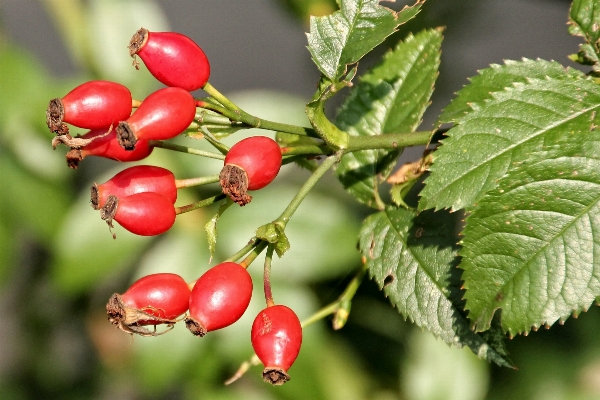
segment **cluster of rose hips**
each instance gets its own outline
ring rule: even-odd
[[[134,64],[138,68],[137,56],[141,58],[152,75],[167,86],[152,93],[141,102],[134,100],[129,90],[119,83],[97,80],[82,84],[63,97],[51,100],[46,115],[48,127],[56,134],[52,145],[64,144],[68,146],[67,164],[75,169],[86,156],[100,156],[124,162],[142,160],[150,154],[158,141],[171,139],[186,131],[196,117],[196,108],[206,103],[194,98],[190,92],[206,86],[210,73],[209,61],[201,48],[188,37],[173,32],[150,32],[142,27],[132,38],[129,47]],[[249,262],[224,262],[210,269],[194,282],[188,285],[180,276],[170,273],[149,275],[138,280],[124,294],[113,294],[107,305],[108,320],[125,332],[147,336],[157,336],[156,325],[166,324],[169,331],[177,321],[184,320],[187,328],[197,336],[231,325],[243,315],[250,302],[253,284],[247,269]],[[103,184],[95,184],[91,190],[91,204],[111,228],[113,220],[132,233],[147,236],[162,234],[171,228],[178,214],[188,210],[184,207],[176,207],[177,190],[187,186],[184,180],[177,180],[171,171],[157,166],[139,165],[125,169]],[[287,307],[273,303],[266,275],[265,280],[266,308],[258,314],[252,327],[251,342],[256,354],[265,366],[263,377],[268,383],[281,384],[290,379],[287,372],[299,353],[302,337],[302,327],[295,313]],[[282,154],[279,145],[269,137],[255,136],[239,141],[227,151],[219,178],[223,194],[241,206],[250,202],[251,196],[246,192],[263,188],[275,179],[282,164]],[[71,136],[68,124],[90,131],[81,136]]]

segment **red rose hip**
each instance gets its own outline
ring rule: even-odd
[[[153,192],[161,194],[169,199],[173,205],[177,198],[177,190],[175,177],[171,171],[161,167],[145,165],[141,165],[128,168],[120,172],[106,182],[100,185],[96,184],[91,188],[91,203],[93,208],[97,210],[104,207],[110,195],[114,195],[118,198],[126,197],[137,193],[148,192]]]
[[[299,319],[291,309],[283,305],[274,305],[262,310],[255,319],[251,331],[251,340],[254,351],[265,367],[263,371],[263,378],[266,382],[276,385],[282,385],[290,379],[287,372],[298,356],[302,341],[302,328]]]
[[[105,204],[100,210],[101,218],[106,221],[111,229],[113,220],[117,221],[125,229],[135,234],[143,236],[152,236],[161,234],[169,230],[175,222],[176,215],[175,208],[170,199],[161,194],[153,192],[143,192],[120,198],[113,195],[109,196]]]
[[[145,328],[144,325],[174,324],[179,316],[185,313],[188,308],[190,290],[186,282],[178,275],[170,273],[159,273],[143,277],[135,282],[122,294],[113,294],[106,305],[109,321],[123,331],[130,333],[135,333],[147,336],[153,336],[157,334]]]
[[[206,271],[195,283],[189,301],[189,316],[186,320],[186,326],[196,336],[203,336],[208,332],[223,328],[232,324],[241,318],[248,306],[252,295],[252,280],[246,269],[239,264],[231,262],[224,262]]]
[[[61,99],[57,98],[50,101],[46,114],[46,122],[51,131],[61,134],[68,134],[68,127],[63,123],[68,123],[78,127],[89,129],[107,128],[129,117],[132,110],[132,97],[130,91],[124,86],[114,82],[99,80],[93,80],[78,86]]]
[[[148,96],[128,119],[119,123],[116,130],[119,143],[125,150],[134,150],[137,140],[161,140],[170,139],[182,133],[190,124],[194,120],[196,108],[196,102],[189,92],[181,88],[171,87],[157,90]]]
[[[242,140],[232,146],[226,156],[223,169],[221,170],[219,178],[222,189],[224,193],[237,203],[242,206],[249,203],[252,197],[246,193],[249,190],[257,190],[266,186],[275,179],[280,169],[282,161],[282,156],[280,147],[275,141],[267,137],[261,136],[254,136]]]
[[[179,87],[189,91],[193,91],[203,87],[209,79],[210,71],[209,61],[203,50],[191,39],[183,34],[172,32],[149,32],[146,28],[142,28],[133,35],[129,45],[130,55],[135,58],[136,54],[141,58],[148,69],[155,78],[167,86]]]

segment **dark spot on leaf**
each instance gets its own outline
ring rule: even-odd
[[[395,277],[391,274],[390,274],[385,277],[383,284],[384,287],[390,284],[394,281]]]
[[[496,302],[501,302],[503,299],[503,294],[502,292],[498,292],[495,298]]]

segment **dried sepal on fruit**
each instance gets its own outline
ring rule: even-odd
[[[144,28],[140,28],[133,36],[129,45],[130,54],[134,59],[134,65],[139,68],[135,57],[139,56],[154,77],[167,86],[179,87],[189,91],[193,91],[202,88],[208,80],[210,75],[210,65],[207,57],[202,49],[190,38],[182,34],[174,32],[151,32]]]
[[[186,282],[178,275],[171,273],[159,273],[145,276],[133,283],[123,295],[115,293],[111,296],[106,306],[109,322],[125,332],[145,336],[156,336],[164,333],[171,329],[181,315],[187,312],[190,290]],[[169,329],[158,333],[155,326],[160,324],[166,324]],[[154,330],[147,329],[148,325],[154,325]]]
[[[130,116],[132,109],[132,97],[128,88],[115,82],[100,80],[94,80],[79,85],[62,98],[55,98],[50,101],[46,113],[46,122],[51,131],[61,135],[69,133],[69,129],[66,123],[82,128],[90,129],[107,128]]]
[[[281,149],[275,141],[267,137],[261,136],[253,136],[240,141],[230,148],[225,159],[224,166],[219,175],[220,184],[224,193],[241,206],[248,204],[252,198],[246,191],[257,190],[263,188],[273,181],[279,172],[282,161]]]
[[[230,325],[239,320],[246,310],[250,302],[253,286],[251,278],[247,270],[239,264],[232,262],[224,262],[213,267],[204,273],[195,283],[189,301],[189,316],[185,319],[186,326],[194,335],[202,337],[208,332],[223,328]]]
[[[251,331],[251,340],[254,351],[265,367],[263,371],[263,380],[274,385],[282,385],[290,379],[288,371],[298,356],[302,341],[302,326],[294,311],[283,305],[273,305],[262,310],[255,319]]]

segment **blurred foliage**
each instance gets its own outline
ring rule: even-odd
[[[0,399],[256,399],[418,399],[504,399],[509,398],[596,399],[600,397],[600,345],[596,337],[600,327],[600,310],[595,308],[575,321],[508,342],[512,359],[521,370],[499,369],[479,360],[468,350],[452,349],[405,322],[373,283],[366,280],[356,294],[347,326],[337,333],[330,328],[330,318],[306,328],[303,349],[291,372],[292,380],[284,386],[275,388],[263,383],[257,366],[229,387],[222,384],[252,353],[249,335],[252,318],[262,307],[262,288],[258,284],[249,310],[239,323],[201,339],[191,336],[180,323],[170,334],[154,338],[130,337],[107,323],[103,305],[113,292],[123,292],[134,279],[152,272],[173,271],[192,281],[210,266],[203,226],[217,208],[182,215],[170,232],[157,238],[138,238],[117,227],[114,241],[105,224],[88,205],[88,189],[93,182],[102,182],[124,167],[108,160],[86,159],[77,171],[69,170],[64,163],[64,147],[52,152],[44,112],[49,99],[63,95],[79,83],[94,78],[114,79],[129,86],[136,98],[142,98],[157,86],[145,70],[134,72],[123,45],[141,24],[156,29],[168,29],[165,17],[155,1],[94,0],[80,3],[82,14],[70,8],[70,23],[89,30],[85,37],[103,38],[102,50],[79,65],[78,75],[57,80],[29,52],[10,43],[0,30],[0,290]],[[283,258],[273,260],[273,289],[278,302],[290,305],[303,319],[337,298],[361,262],[356,247],[359,222],[366,210],[355,205],[331,176],[315,188],[288,227],[292,250]],[[257,194],[253,202],[244,209],[232,208],[220,218],[215,263],[240,248],[259,225],[279,214],[308,173],[292,165],[285,167],[273,185]],[[252,92],[230,96],[242,107],[263,117],[293,123],[306,123],[301,100],[282,93]],[[213,174],[221,168],[218,162],[159,149],[143,163],[165,166],[182,178]],[[215,192],[215,187],[182,190],[177,204],[186,204]],[[330,10],[334,2],[314,0],[307,2],[288,0],[305,15],[308,5]],[[179,138],[183,143],[202,148],[203,143],[190,138]],[[65,37],[75,60],[81,50]],[[260,258],[250,272],[259,277]],[[51,16],[54,1],[45,1]],[[242,135],[237,133],[226,140],[238,140]]]

